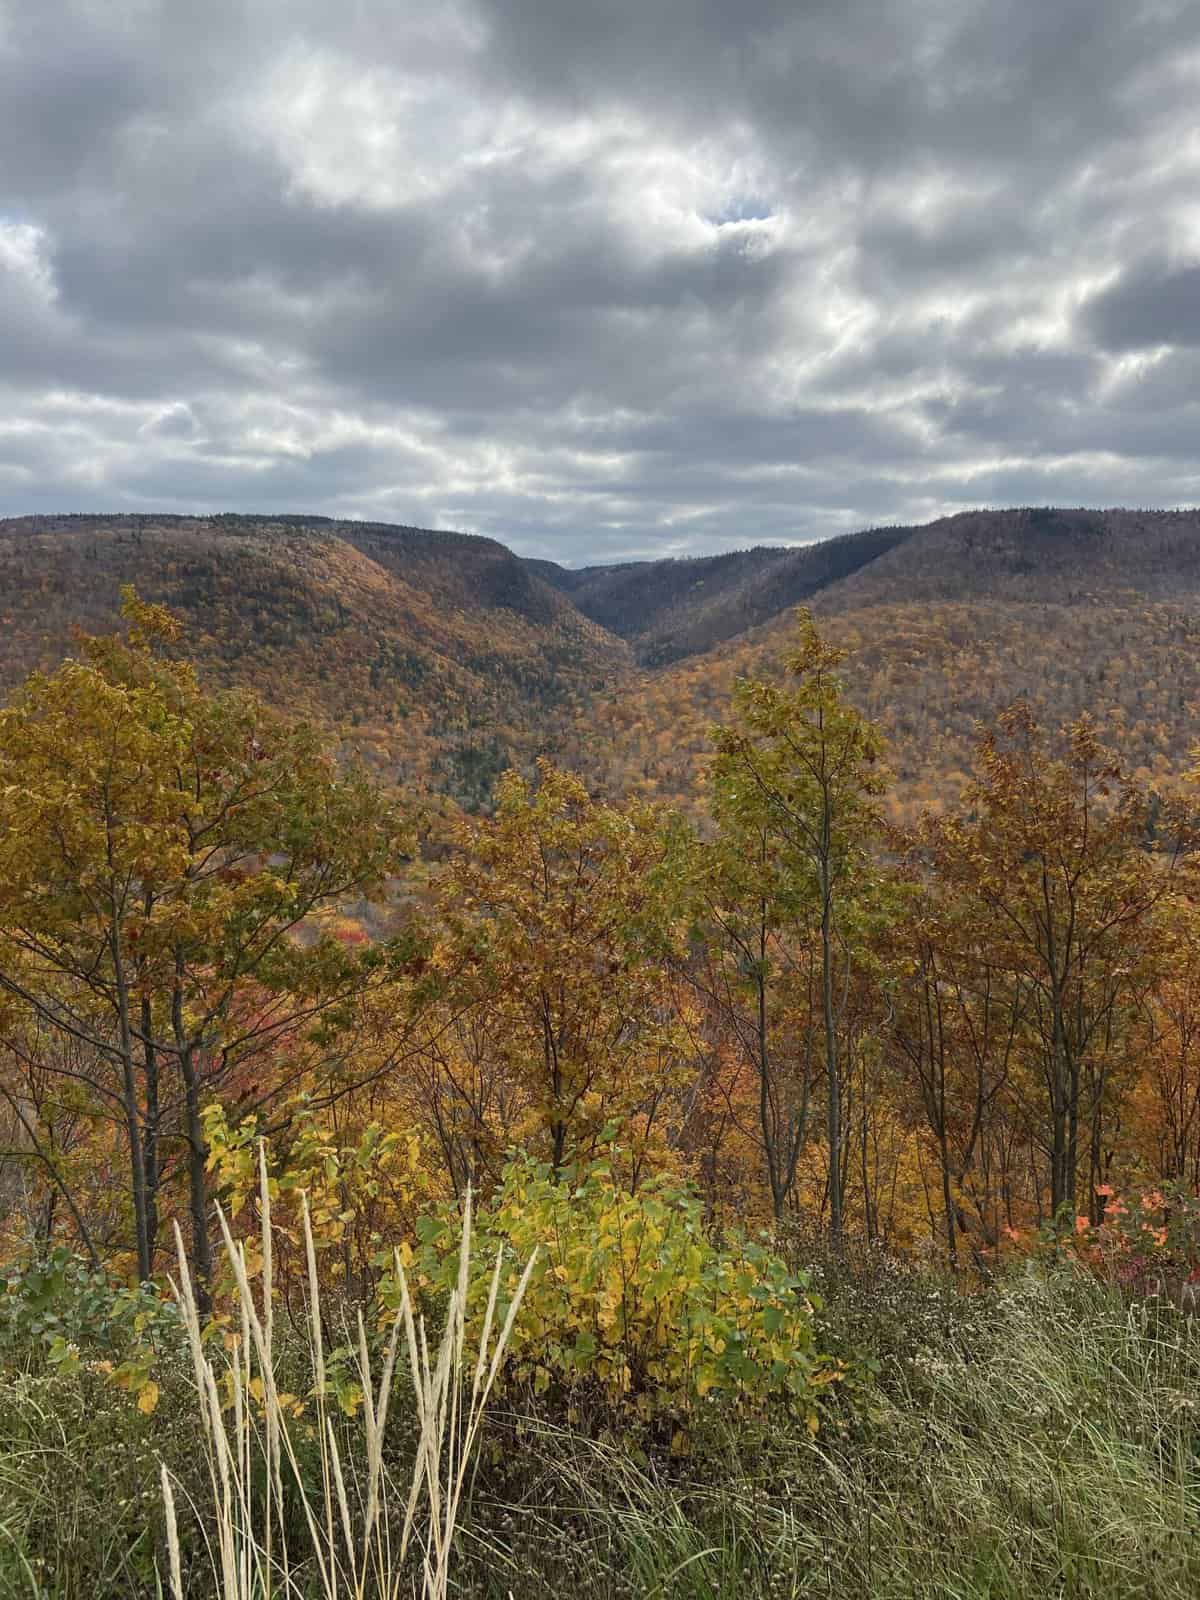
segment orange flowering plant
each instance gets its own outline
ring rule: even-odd
[[[1184,1286],[1200,1283],[1200,1195],[1182,1184],[1118,1194],[1105,1183],[1094,1190],[1102,1205],[1100,1220],[1092,1223],[1085,1214],[1076,1218],[1075,1227],[1067,1246],[1076,1259],[1107,1279],[1136,1294],[1159,1293],[1178,1294]]]

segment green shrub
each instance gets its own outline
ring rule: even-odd
[[[147,1285],[131,1288],[94,1269],[61,1245],[43,1256],[11,1265],[0,1278],[0,1358],[21,1366],[42,1361],[67,1373],[76,1372],[84,1360],[136,1397],[143,1412],[153,1412],[160,1391],[151,1374],[161,1350],[181,1348],[182,1335],[176,1306]]]
[[[501,1188],[477,1220],[476,1270],[469,1290],[472,1315],[482,1318],[495,1253],[502,1250],[514,1264],[501,1278],[504,1294],[517,1283],[517,1263],[538,1255],[508,1355],[507,1380],[540,1396],[552,1390],[569,1401],[586,1392],[644,1419],[685,1412],[707,1396],[784,1401],[815,1431],[818,1397],[842,1370],[818,1351],[813,1329],[817,1303],[802,1272],[793,1272],[770,1250],[738,1234],[716,1243],[704,1226],[700,1203],[691,1190],[665,1177],[646,1182],[632,1195],[621,1188],[603,1163],[555,1178],[549,1168],[524,1158],[507,1167]],[[413,1276],[428,1289],[449,1288],[455,1271],[452,1218],[423,1220]]]

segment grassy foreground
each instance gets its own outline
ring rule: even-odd
[[[967,1296],[886,1262],[824,1272],[826,1347],[879,1367],[846,1390],[815,1437],[770,1415],[750,1421],[718,1403],[694,1425],[686,1458],[616,1433],[569,1431],[530,1414],[517,1419],[494,1408],[461,1517],[450,1594],[484,1597],[617,1597],[832,1596],[1193,1597],[1200,1592],[1200,1325],[1169,1307],[1134,1303],[1074,1275],[1023,1274]],[[9,1365],[0,1384],[0,1595],[85,1600],[169,1593],[159,1461],[174,1474],[183,1522],[206,1501],[200,1434],[186,1363],[181,1360],[153,1417],[144,1417],[96,1373],[63,1376]],[[415,1445],[416,1427],[396,1396],[388,1446],[400,1482]],[[188,1596],[217,1596],[196,1527],[182,1566]],[[421,1592],[418,1564],[397,1577],[396,1597]],[[318,1574],[298,1570],[298,1593],[324,1594]],[[385,1508],[400,1526],[405,1506]]]

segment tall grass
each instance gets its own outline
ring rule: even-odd
[[[484,1355],[466,1340],[460,1303],[430,1341],[412,1306],[375,1341],[352,1329],[365,1402],[353,1419],[318,1394],[296,1418],[284,1393],[274,1414],[255,1329],[277,1361],[269,1383],[299,1389],[295,1333],[267,1328],[269,1301],[239,1254],[248,1305],[229,1359],[206,1344],[167,1363],[159,1411],[148,1419],[102,1375],[6,1366],[0,1373],[0,1595],[46,1600],[153,1600],[155,1553],[170,1600],[313,1600],[454,1595],[466,1600],[792,1600],[911,1600],[1193,1600],[1200,1591],[1200,1318],[1122,1296],[1068,1273],[1030,1274],[966,1296],[909,1270],[862,1271],[843,1257],[822,1272],[822,1344],[849,1360],[855,1347],[878,1358],[881,1371],[823,1410],[817,1437],[784,1414],[711,1397],[689,1421],[691,1456],[671,1455],[666,1433],[611,1417],[598,1437],[584,1408],[578,1426],[507,1389],[503,1411],[489,1382],[504,1327],[491,1327]],[[337,1369],[307,1308],[304,1362]],[[162,1534],[162,1510],[179,1531],[172,1558]],[[480,1450],[478,1416],[490,1394],[488,1430]],[[215,1416],[205,1366],[225,1407]],[[171,1464],[162,1486],[155,1451]]]
[[[714,1425],[703,1462],[656,1461],[548,1429],[529,1436],[531,1490],[497,1522],[512,1565],[506,1581],[524,1600],[579,1589],[598,1600],[634,1595],[679,1600],[824,1596],[836,1600],[991,1600],[1188,1600],[1200,1593],[1200,1327],[1171,1308],[1125,1304],[1104,1289],[1064,1277],[1049,1282],[1032,1276],[987,1295],[963,1314],[967,1337],[958,1339],[953,1305],[942,1316],[940,1337],[890,1359],[877,1387],[814,1439],[766,1418],[759,1427]]]
[[[418,1558],[422,1600],[442,1600],[447,1595],[466,1482],[484,1416],[534,1262],[527,1262],[502,1323],[497,1316],[503,1260],[497,1255],[478,1346],[467,1349],[467,1296],[471,1251],[471,1198],[468,1192],[463,1216],[458,1270],[439,1343],[431,1344],[423,1318],[416,1313],[399,1255],[394,1263],[401,1296],[376,1375],[361,1309],[355,1331],[357,1374],[362,1397],[360,1437],[340,1444],[327,1379],[327,1350],[313,1235],[306,1204],[301,1215],[308,1276],[307,1342],[313,1385],[303,1410],[279,1387],[273,1292],[273,1238],[265,1157],[260,1148],[261,1290],[255,1297],[244,1242],[234,1239],[223,1212],[219,1214],[226,1256],[232,1269],[238,1324],[231,1359],[220,1367],[211,1359],[181,1237],[176,1229],[179,1276],[175,1288],[188,1338],[210,1496],[208,1505],[195,1507],[206,1533],[215,1591],[221,1600],[289,1600],[318,1595],[324,1600],[381,1600],[414,1592],[410,1554]],[[383,1444],[398,1372],[406,1366],[417,1427],[416,1451],[408,1484],[394,1483]],[[160,1482],[167,1529],[169,1580],[174,1600],[186,1600],[175,1488],[164,1464]],[[315,1491],[306,1468],[307,1443],[315,1443],[320,1467]],[[296,1537],[295,1503],[301,1511],[301,1536]]]

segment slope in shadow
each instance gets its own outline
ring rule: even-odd
[[[630,643],[638,660],[645,666],[660,666],[706,651],[807,600],[906,542],[913,529],[880,527],[796,548],[757,547],[710,557],[653,561],[569,570],[547,562],[527,562],[530,569],[569,596],[585,615]]]

